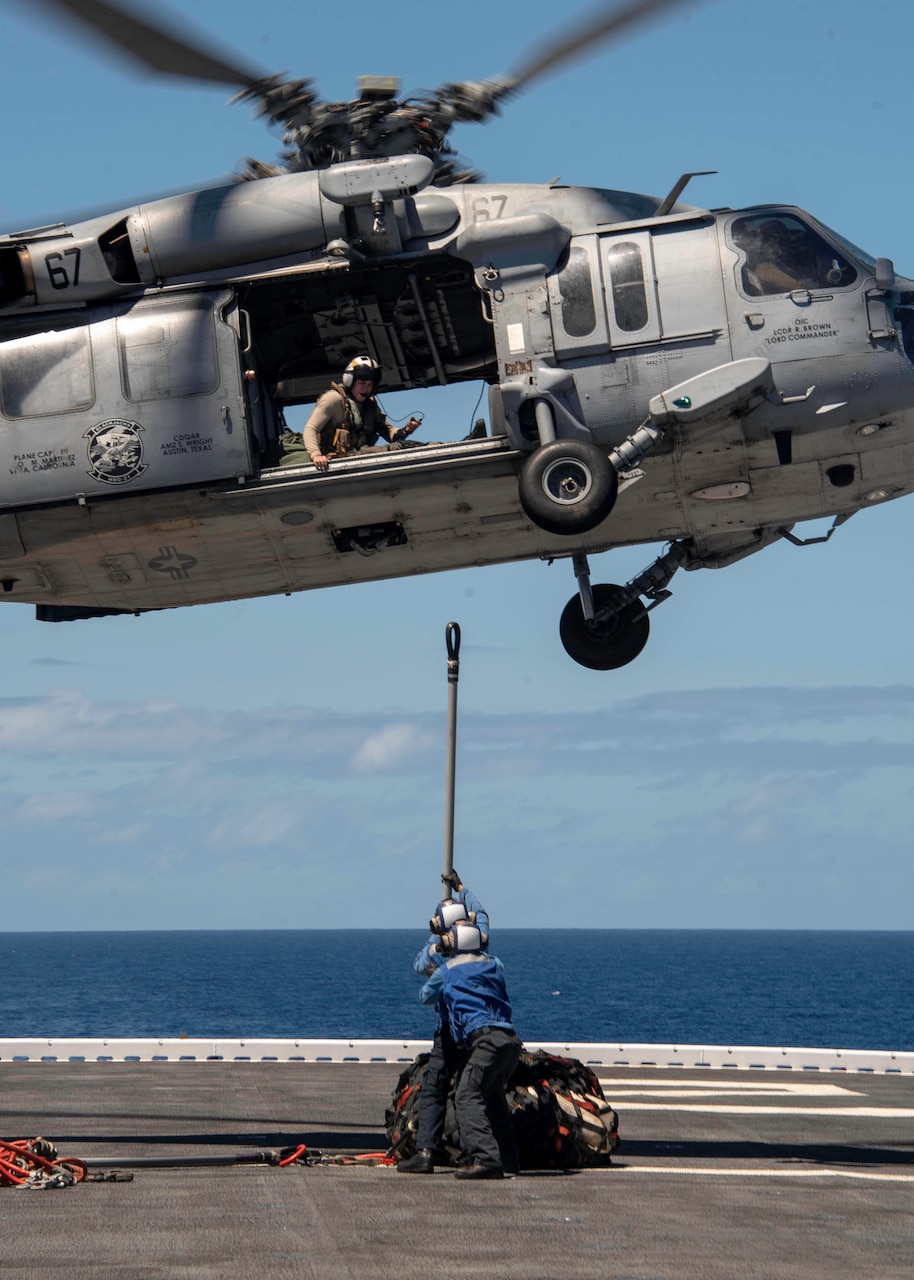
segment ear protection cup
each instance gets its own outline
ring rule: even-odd
[[[449,931],[456,922],[468,920],[468,916],[465,906],[459,901],[448,899],[440,903],[430,922],[430,928],[433,933],[442,936]]]

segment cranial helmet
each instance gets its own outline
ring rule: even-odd
[[[468,913],[463,903],[455,899],[446,899],[439,904],[430,922],[431,931],[441,936],[451,929],[457,922],[469,920]]]
[[[342,377],[342,384],[347,389],[351,388],[356,378],[370,379],[375,390],[381,381],[381,369],[377,362],[367,356],[358,356],[351,360],[344,370]]]
[[[453,955],[464,953],[481,952],[483,948],[481,931],[476,925],[467,921],[457,921],[442,942],[446,944],[447,951]]]

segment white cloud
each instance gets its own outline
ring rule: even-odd
[[[743,826],[737,830],[736,837],[741,843],[755,843],[768,840],[772,836],[775,826],[769,816],[761,816],[754,821]]]
[[[213,848],[231,847],[264,848],[277,844],[286,845],[296,833],[302,821],[303,813],[307,807],[305,803],[296,803],[295,805],[281,804],[261,807],[240,822],[233,817],[216,825],[206,839]]]
[[[90,832],[89,837],[93,845],[121,847],[138,844],[150,831],[149,823],[137,823],[125,824]]]
[[[786,803],[794,800],[804,793],[805,788],[797,784],[784,781],[776,781],[763,786],[753,788],[745,795],[732,803],[731,812],[735,815],[766,814],[772,811],[776,811]]]
[[[412,723],[398,723],[387,725],[367,737],[352,756],[350,764],[354,773],[372,773],[392,771],[411,756],[434,749],[437,744],[431,735]]]
[[[97,796],[93,793],[67,791],[57,792],[52,790],[47,793],[42,793],[29,796],[13,810],[12,821],[22,824],[38,822],[55,822],[86,817],[97,813],[99,808]]]
[[[0,703],[0,751],[18,755],[39,753],[53,755],[76,751],[124,754],[155,753],[163,748],[163,735],[169,743],[183,742],[185,750],[202,739],[212,740],[220,732],[222,717],[200,717],[175,703],[158,700],[136,703],[103,704],[93,701],[81,691],[65,690],[37,699],[11,699]]]
[[[817,925],[903,927],[904,886],[914,883],[908,852],[914,797],[910,784],[913,747],[898,742],[910,722],[914,691],[908,689],[736,690],[632,698],[589,712],[464,713],[458,732],[456,862],[489,906],[501,900],[504,924],[604,925],[613,901],[627,904],[614,920],[629,925],[789,926],[811,918]],[[165,926],[184,910],[197,928],[270,920],[277,903],[302,902],[302,926],[347,924],[357,887],[369,877],[383,885],[385,920],[406,924],[437,883],[444,800],[445,721],[441,713],[330,713],[297,706],[225,712],[167,701],[99,704],[78,692],[37,699],[0,699],[0,790],[14,841],[53,877],[78,864],[83,889],[43,895],[19,878],[7,886],[18,918],[32,918],[56,896],[54,921],[104,921],[107,895],[129,901],[122,927]],[[824,850],[833,856],[839,882],[824,917],[820,910]],[[726,875],[736,876],[723,911],[712,888]],[[805,727],[802,742],[790,738],[798,723]],[[518,867],[527,887],[517,898]],[[756,886],[769,884],[764,904]]]

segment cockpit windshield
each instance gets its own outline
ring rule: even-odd
[[[812,227],[793,214],[767,210],[761,213],[743,216],[734,220],[730,230],[731,243],[744,255],[739,272],[743,292],[752,297],[790,292],[799,289],[832,289],[850,286],[859,274],[849,260]]]
[[[855,258],[862,264],[874,270],[877,262],[875,257],[823,223],[817,224],[843,248],[847,251],[849,255]]]

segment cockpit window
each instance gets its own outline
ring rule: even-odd
[[[839,246],[846,250],[849,256],[856,259],[863,264],[871,269],[876,267],[877,258],[825,224],[820,224],[825,232],[837,242]]]
[[[741,283],[743,291],[751,297],[791,292],[797,289],[831,289],[848,286],[856,280],[857,272],[848,260],[811,227],[789,213],[765,213],[738,218],[732,225],[730,234],[734,245],[745,256],[741,266]]]

